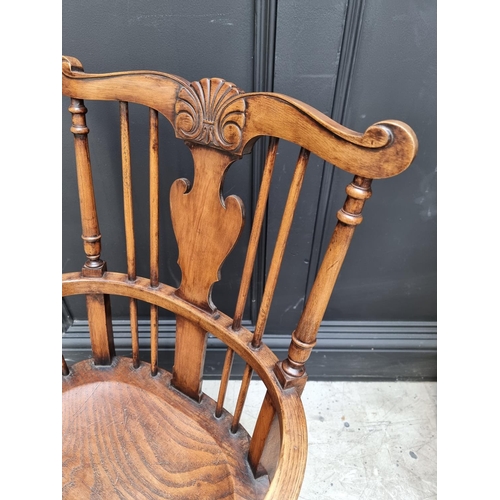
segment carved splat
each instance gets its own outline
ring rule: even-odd
[[[220,279],[220,267],[239,237],[244,221],[244,211],[242,201],[234,195],[223,200],[221,194],[222,184],[226,170],[234,160],[234,156],[214,149],[189,143],[194,159],[194,179],[192,187],[187,179],[178,179],[172,185],[170,194],[171,216],[179,252],[178,263],[182,272],[182,280],[176,294],[198,307],[215,313],[216,309],[211,299],[211,292],[213,284]],[[201,397],[202,377],[206,349],[207,333],[204,329],[177,316],[176,345],[172,383],[177,388],[187,395],[198,401]]]
[[[236,242],[242,229],[244,220],[244,208],[240,198],[233,195],[223,200],[221,194],[222,184],[226,170],[236,158],[206,147],[192,146],[191,150],[194,158],[194,179],[192,187],[187,179],[178,179],[171,186],[170,201],[173,226],[178,244],[179,254],[178,263],[182,272],[182,279],[178,294],[201,308],[216,311],[210,297],[213,284],[220,279],[219,269]]]
[[[219,78],[206,79],[191,83],[190,87],[181,87],[178,96],[175,107],[176,116],[175,123],[176,137],[227,151],[235,151],[241,146],[242,138],[242,132],[245,122],[245,111],[246,107],[245,100],[241,99],[231,102],[233,98],[244,92],[234,85]]]

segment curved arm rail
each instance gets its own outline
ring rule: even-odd
[[[263,344],[257,351],[251,347],[252,333],[243,327],[236,333],[231,330],[232,319],[220,312],[214,315],[200,309],[185,301],[174,293],[176,289],[160,283],[157,288],[151,288],[149,279],[139,277],[133,282],[129,280],[126,274],[108,272],[101,278],[83,278],[80,272],[63,274],[63,296],[83,294],[101,294],[120,295],[135,298],[166,309],[185,318],[212,333],[244,359],[258,374],[265,385],[271,398],[279,420],[281,440],[281,446],[277,468],[265,500],[280,499],[286,498],[292,500],[298,497],[306,465],[307,451],[307,433],[301,430],[307,429],[305,416],[299,393],[295,389],[283,391],[273,371],[277,358],[273,352]],[[292,463],[295,467],[288,467]]]

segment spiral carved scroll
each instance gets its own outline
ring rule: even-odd
[[[237,99],[233,101],[233,98],[244,93],[233,84],[219,78],[205,79],[200,81],[192,82],[190,87],[181,87],[175,106],[175,131],[178,138],[232,152],[240,148],[242,140],[242,132],[245,122],[245,113],[246,105],[244,99]]]

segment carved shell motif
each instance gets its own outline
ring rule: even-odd
[[[233,84],[218,78],[213,78],[192,82],[190,88],[182,87],[178,95],[175,107],[176,114],[175,125],[176,136],[182,139],[192,141],[200,144],[213,146],[228,151],[234,151],[241,145],[242,131],[245,121],[245,99],[230,100],[244,92]]]

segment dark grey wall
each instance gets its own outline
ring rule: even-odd
[[[88,72],[151,69],[177,74],[191,80],[218,75],[246,90],[275,90],[303,100],[345,125],[359,131],[382,119],[400,119],[413,127],[419,139],[419,153],[413,165],[399,177],[373,182],[373,194],[364,211],[364,223],[358,228],[325,317],[308,369],[313,378],[436,378],[436,3],[424,0],[350,0],[332,1],[178,2],[154,0],[131,2],[108,2],[63,0],[63,54],[78,57]],[[314,157],[310,162],[267,329],[268,343],[283,354],[329,238],[351,176]],[[125,270],[117,105],[113,103],[87,103],[97,202],[103,239],[103,256],[111,269]],[[78,270],[83,262],[73,157],[68,101],[63,99],[63,271]],[[140,234],[147,235],[147,139],[142,128],[147,119],[145,111],[131,105],[132,152],[135,187],[135,212]],[[271,192],[271,206],[245,320],[249,327],[254,323],[287,189],[274,185]],[[167,201],[169,185],[178,177],[190,177],[192,169],[189,151],[174,138],[167,122],[162,120],[160,156],[162,191]],[[265,144],[257,144],[254,153],[231,167],[225,183],[225,194],[238,193],[251,213],[260,176],[259,166]],[[214,301],[221,310],[232,314],[248,235],[248,223],[241,241],[222,268],[222,281],[214,286]],[[64,336],[64,348],[71,359],[88,355],[84,304],[80,297],[66,300],[73,324]],[[174,285],[179,282],[175,243],[168,215],[168,200],[163,208],[161,279]],[[288,185],[298,150],[294,145],[281,144],[274,179]],[[117,324],[118,345],[128,350],[127,305],[118,299],[112,302]],[[174,328],[171,316],[162,315],[160,346],[166,363],[170,362]],[[214,341],[207,359],[207,373],[217,374],[223,355]],[[147,275],[148,247],[138,247],[138,253],[147,259],[139,274]]]

